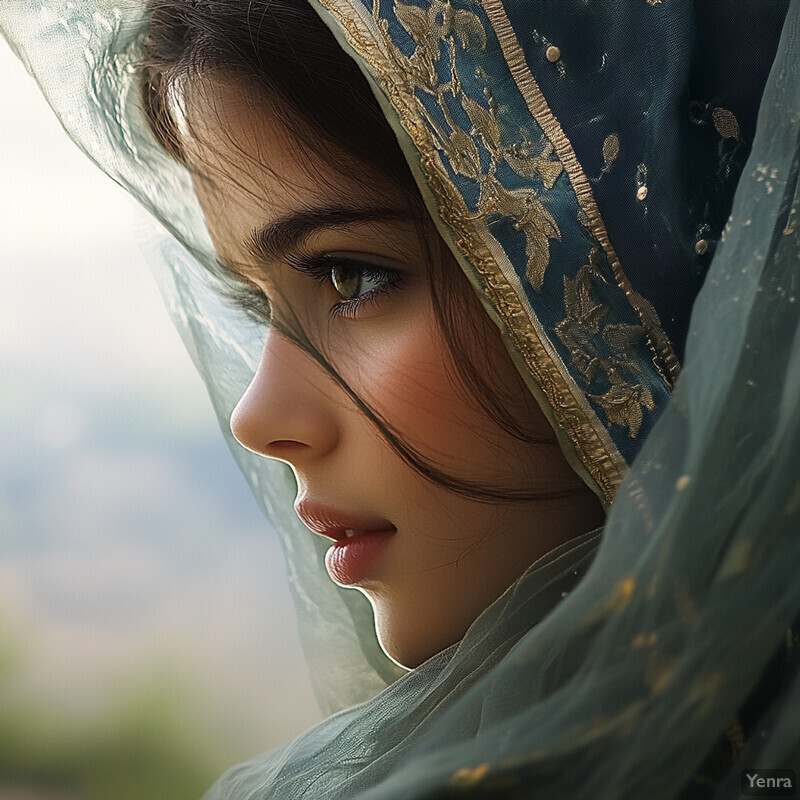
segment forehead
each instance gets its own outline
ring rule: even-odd
[[[197,192],[215,241],[228,244],[287,212],[345,201],[352,204],[402,202],[401,192],[384,177],[376,174],[353,156],[325,146],[322,133],[304,125],[301,133],[290,130],[281,120],[281,107],[264,92],[237,79],[202,79],[185,95],[182,133],[184,148]]]

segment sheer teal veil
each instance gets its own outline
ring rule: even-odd
[[[211,791],[210,798],[593,798],[739,798],[743,770],[800,769],[800,694],[796,632],[800,614],[800,300],[800,2],[792,0],[761,101],[753,140],[727,220],[716,239],[707,275],[692,310],[680,377],[616,492],[599,549],[593,533],[542,558],[474,623],[462,641],[404,675],[379,651],[364,598],[333,586],[320,567],[321,550],[290,512],[293,484],[284,469],[231,445],[259,501],[280,530],[306,645],[323,710],[336,713],[291,743],[229,772]],[[143,19],[138,8],[112,2],[6,2],[0,10],[0,28],[36,77],[66,128],[90,157],[154,211],[174,236],[155,236],[151,246],[165,299],[224,422],[251,374],[259,350],[259,331],[219,299],[221,286],[201,266],[214,260],[187,179],[146,133],[130,79]],[[634,0],[666,14],[676,0]],[[342,46],[354,49],[353,28],[343,24]],[[622,428],[606,426],[619,439]]]

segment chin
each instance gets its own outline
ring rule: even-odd
[[[410,647],[405,647],[393,640],[386,641],[379,633],[378,640],[380,645],[385,654],[396,664],[401,667],[408,670],[413,670],[425,661],[431,656],[426,654],[422,654]]]
[[[393,615],[381,610],[377,604],[373,602],[377,637],[382,650],[394,662],[405,669],[412,670],[419,666],[430,658],[448,647],[461,637],[439,636],[429,627],[432,620],[416,617],[405,625]]]

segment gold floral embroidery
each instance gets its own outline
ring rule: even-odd
[[[616,424],[627,428],[631,438],[636,438],[643,422],[643,408],[653,411],[655,404],[649,388],[643,384],[630,382],[623,377],[621,370],[636,374],[641,373],[631,349],[645,338],[643,326],[623,323],[607,324],[601,328],[601,323],[610,310],[608,306],[597,303],[592,296],[591,285],[594,279],[605,281],[600,270],[599,251],[596,247],[590,254],[589,263],[581,267],[575,279],[563,277],[566,318],[556,326],[556,333],[570,353],[572,365],[580,371],[589,383],[594,381],[599,369],[611,385],[606,393],[589,395],[604,411],[609,425]],[[612,356],[604,356],[600,351],[597,339],[599,333],[609,348]]]
[[[604,160],[604,164],[607,168],[615,161],[619,154],[620,148],[620,142],[618,134],[610,134],[605,140],[603,144],[602,151]]]
[[[725,737],[731,745],[732,755],[735,756],[744,748],[746,742],[744,730],[739,719],[735,717],[730,725],[724,732]]]
[[[669,341],[659,323],[658,328],[651,328],[652,317],[646,316],[637,304],[638,295],[633,289],[623,270],[609,237],[592,192],[592,188],[569,140],[548,105],[527,63],[525,56],[504,9],[502,0],[483,0],[482,5],[494,29],[509,68],[516,84],[526,102],[529,110],[545,136],[554,146],[556,154],[573,186],[587,228],[603,249],[617,284],[641,319],[646,331],[646,340],[655,357],[652,362],[667,387],[671,389],[680,369],[680,365]],[[646,178],[646,166],[640,165],[637,183],[642,186]],[[534,29],[533,36],[535,41],[545,41]]]
[[[526,277],[536,291],[541,289],[550,259],[550,239],[561,240],[561,231],[534,188],[508,189],[496,178],[498,165],[504,161],[517,175],[527,178],[539,177],[546,189],[552,189],[563,170],[561,163],[552,159],[553,145],[545,139],[542,145],[535,145],[525,131],[519,131],[519,137],[509,143],[504,135],[488,88],[483,92],[489,108],[465,93],[455,66],[456,39],[462,49],[485,49],[487,42],[486,32],[479,17],[468,9],[456,9],[446,0],[433,0],[427,9],[402,2],[395,2],[395,13],[400,24],[418,45],[406,62],[411,64],[410,74],[415,88],[433,97],[447,127],[442,125],[420,99],[418,104],[420,112],[430,128],[438,149],[445,154],[454,172],[478,184],[479,196],[476,220],[495,214],[511,219],[515,229],[524,233],[526,240]],[[450,81],[444,81],[438,76],[436,66],[441,56],[442,44],[448,50],[450,66]],[[460,105],[470,121],[470,127],[467,131],[455,121],[450,102]],[[488,167],[482,164],[478,141],[482,143],[489,156]],[[400,69],[409,70],[398,60],[404,55],[392,51]]]
[[[525,231],[527,264],[526,277],[535,290],[541,289],[545,273],[550,260],[549,239],[561,239],[560,231],[554,219],[546,209],[533,190],[506,190],[499,182],[490,179],[482,183],[479,208],[480,216],[487,216],[494,212],[515,220],[514,229]]]
[[[712,112],[712,119],[715,127],[720,136],[727,138],[739,139],[740,135],[739,125],[735,116],[730,110],[719,107],[715,107]]]
[[[486,775],[489,772],[490,766],[487,762],[474,767],[463,767],[456,771],[451,777],[451,783],[463,787],[473,786],[480,782]]]
[[[630,438],[636,438],[643,420],[643,414],[642,409],[654,410],[655,404],[650,390],[644,384],[632,384],[624,380],[615,369],[610,369],[609,378],[612,384],[611,389],[602,395],[590,395],[605,411],[609,424],[615,424],[628,428]]]
[[[519,176],[531,178],[538,175],[548,190],[552,189],[563,170],[561,163],[551,159],[554,149],[552,143],[545,139],[540,152],[536,154],[533,144],[529,142],[526,137],[523,140],[512,145],[503,154],[507,163]]]
[[[601,360],[595,340],[600,328],[600,322],[609,312],[609,307],[595,302],[591,294],[591,265],[585,265],[578,273],[575,279],[564,277],[564,291],[566,318],[556,326],[556,331],[560,339],[570,352],[572,364],[591,382],[594,378],[597,367]]]
[[[484,50],[487,42],[485,30],[479,18],[472,12],[465,9],[456,9],[446,0],[433,0],[427,9],[411,4],[396,3],[395,13],[399,22],[414,39],[418,46],[408,60],[412,68],[411,73],[417,85],[435,95],[443,89],[436,68],[436,64],[440,56],[439,43],[444,40],[451,49],[455,47],[454,37],[457,37],[462,48],[467,49],[477,46]],[[457,77],[455,71],[452,76]]]

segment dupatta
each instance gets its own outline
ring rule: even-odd
[[[292,479],[284,467],[231,446],[260,503],[279,529],[318,696],[329,718],[290,744],[229,772],[208,796],[221,798],[738,797],[742,771],[800,767],[800,691],[794,655],[799,608],[800,514],[800,344],[797,297],[800,243],[800,3],[711,4],[650,0],[603,4],[581,2],[376,2],[315,0],[315,6],[343,47],[361,65],[398,136],[434,220],[502,332],[514,360],[553,424],[573,465],[611,507],[601,544],[591,533],[543,557],[474,623],[462,641],[405,675],[380,652],[365,599],[331,584],[321,567],[323,546],[291,514]],[[206,383],[227,435],[227,418],[258,362],[260,331],[224,302],[205,227],[187,176],[151,139],[140,109],[134,72],[146,18],[140,3],[6,0],[0,11],[0,29],[36,77],[67,130],[90,157],[152,210],[171,235],[153,238],[153,259],[167,304]]]

